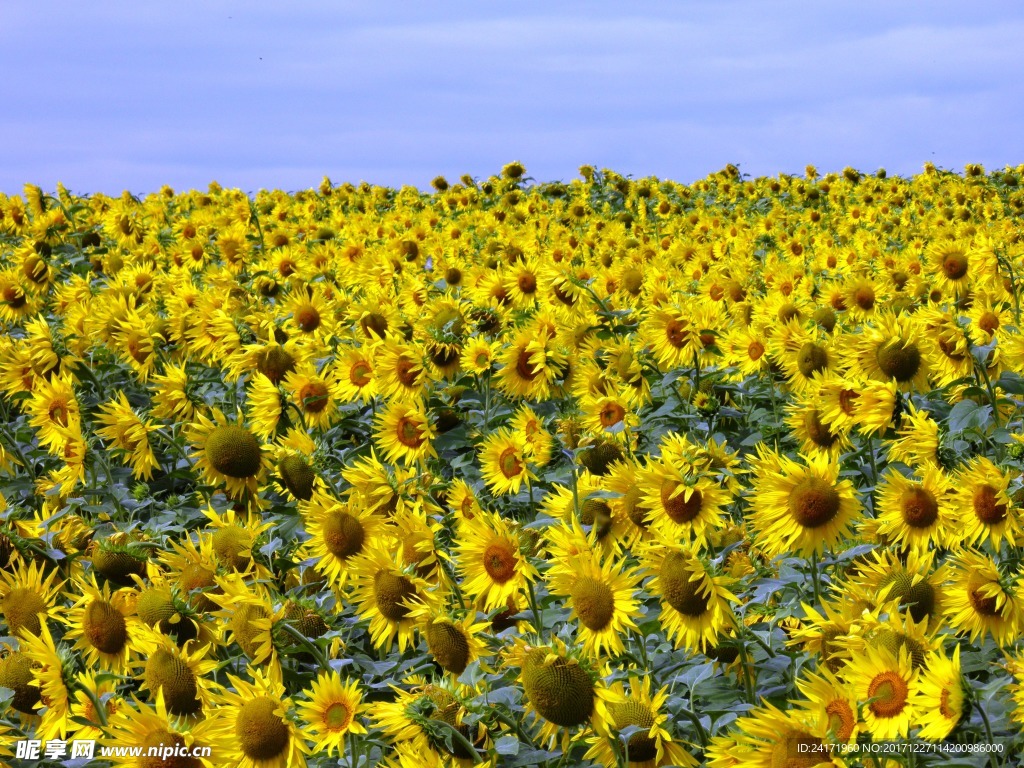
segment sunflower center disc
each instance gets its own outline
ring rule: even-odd
[[[124,617],[113,605],[103,600],[93,600],[86,609],[82,620],[84,633],[89,642],[99,651],[109,654],[115,654],[121,651],[127,641],[127,629]]]
[[[215,428],[207,438],[205,449],[206,456],[212,466],[219,472],[232,478],[243,479],[255,476],[260,469],[260,446],[255,436],[243,428],[235,425],[228,425]]]
[[[155,699],[158,690],[162,689],[168,712],[174,715],[193,715],[201,709],[201,703],[197,697],[197,689],[195,676],[184,661],[167,650],[161,648],[156,651],[146,663],[144,676],[147,687]]]
[[[556,725],[568,728],[584,724],[592,715],[594,703],[594,687],[589,675],[576,662],[561,658],[549,664],[543,664],[547,649],[535,649],[525,661],[522,678],[524,689],[533,708],[545,719]]]
[[[703,497],[699,490],[691,489],[689,495],[686,494],[686,489],[681,487],[681,484],[671,480],[663,483],[660,494],[663,507],[670,518],[675,522],[681,524],[689,522],[696,518],[701,510]]]
[[[588,577],[577,580],[572,589],[573,605],[582,624],[593,631],[599,631],[608,627],[614,615],[614,596],[608,585],[601,581]]]
[[[620,730],[630,726],[635,726],[646,729],[654,725],[655,719],[648,706],[641,702],[634,699],[629,699],[623,703],[610,706],[610,710],[616,729]],[[657,746],[656,741],[643,732],[633,734],[628,740],[629,763],[641,763],[656,759],[657,754]]]
[[[288,726],[275,711],[278,702],[268,697],[261,697],[242,705],[235,722],[235,734],[245,755],[254,761],[271,760],[282,754],[289,745],[290,735]]]
[[[342,702],[335,702],[330,704],[323,714],[323,723],[331,730],[342,730],[347,726],[350,720],[349,710]]]
[[[692,617],[700,617],[708,611],[710,600],[700,589],[704,579],[691,580],[694,574],[687,561],[686,557],[680,553],[676,552],[667,555],[662,564],[659,575],[663,594],[666,602],[673,608],[682,614]]]
[[[468,642],[460,629],[449,622],[432,622],[427,626],[426,637],[428,647],[436,662],[444,669],[455,674],[461,674],[465,669],[468,663],[470,650]]]
[[[352,515],[344,511],[336,510],[326,514],[323,524],[323,535],[326,547],[332,554],[341,559],[345,559],[358,553],[362,548],[365,537],[365,532],[360,522]]]
[[[182,747],[186,744],[184,737],[180,734],[165,730],[159,729],[147,734],[142,744],[142,756],[139,762],[140,768],[198,768],[201,764],[198,759],[187,756],[171,756],[165,759],[159,756],[149,756],[147,751],[151,748],[160,749],[164,747]]]
[[[483,560],[484,567],[488,574],[495,582],[504,583],[515,575],[516,558],[509,545],[504,543],[495,543],[488,546],[484,553]]]
[[[972,502],[975,514],[979,521],[987,525],[996,525],[1005,519],[1007,511],[1007,505],[998,503],[996,490],[988,485],[982,485],[974,491]]]
[[[902,515],[905,522],[910,526],[916,528],[926,528],[932,525],[938,518],[938,505],[933,495],[925,488],[918,486],[909,489],[902,495],[901,500]]]
[[[400,621],[406,618],[410,610],[402,602],[416,594],[416,588],[407,577],[381,570],[374,578],[376,607],[386,619],[393,621]]]
[[[901,338],[889,342],[879,347],[876,354],[878,365],[884,374],[900,383],[910,382],[918,372],[921,365],[921,355],[918,346],[911,342],[906,344]]]
[[[828,355],[825,348],[812,342],[807,342],[800,349],[797,356],[797,366],[799,371],[806,378],[810,378],[814,373],[828,368]]]
[[[870,704],[871,711],[878,717],[887,718],[896,716],[904,709],[907,700],[908,688],[906,681],[897,673],[887,670],[875,676],[869,685],[867,698],[875,700]]]
[[[789,496],[789,510],[793,518],[802,526],[806,528],[816,528],[827,524],[837,515],[840,509],[840,497],[838,493],[831,485],[816,477],[808,477],[795,486]]]
[[[500,470],[505,477],[510,479],[522,475],[522,465],[517,456],[516,448],[510,446],[504,449],[500,455],[498,461]]]
[[[37,614],[46,612],[47,608],[46,604],[40,595],[35,590],[23,587],[19,587],[11,590],[0,604],[0,610],[3,614],[8,626],[8,633],[15,636],[20,628],[24,628],[34,635],[39,635],[41,628],[39,618]]]

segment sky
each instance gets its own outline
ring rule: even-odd
[[[17,193],[27,181],[52,191],[58,181],[77,193],[203,189],[212,181],[245,190],[313,188],[323,179],[426,188],[434,175],[487,177],[512,160],[521,161],[536,181],[569,180],[583,163],[635,177],[654,176],[690,183],[733,162],[749,175],[801,174],[808,163],[827,173],[847,167],[905,175],[919,172],[926,161],[955,171],[972,162],[993,169],[1024,162],[1024,3],[890,0],[677,0],[673,2],[367,2],[176,1],[172,3],[32,0],[0,0],[0,192]]]

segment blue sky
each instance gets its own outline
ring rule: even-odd
[[[521,160],[537,180],[570,179],[584,162],[626,174],[692,181],[733,162],[749,174],[801,173],[808,162],[825,171],[853,167],[911,175],[927,161],[958,170],[971,161],[993,168],[1024,162],[1024,45],[1024,4],[1017,2],[828,2],[729,0],[630,3],[610,2],[216,2],[132,3],[5,0],[0,9],[0,192],[18,192],[26,181],[52,190],[58,180],[77,192],[203,188],[212,180],[241,189],[315,187],[326,173],[332,180],[426,187],[433,176],[490,175],[510,160]]]

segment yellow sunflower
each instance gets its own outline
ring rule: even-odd
[[[949,540],[954,530],[950,506],[947,502],[946,495],[951,486],[949,479],[937,468],[925,465],[918,470],[919,480],[912,479],[894,470],[887,472],[878,490],[877,521],[877,532],[891,542],[902,547],[924,552],[931,547],[941,547]]]
[[[306,426],[326,430],[338,419],[338,404],[341,399],[336,379],[331,370],[318,373],[312,364],[307,363],[298,367],[286,375],[282,383],[285,389],[290,395],[292,402],[301,414]]]
[[[227,748],[217,754],[218,761],[228,761],[239,768],[305,768],[308,750],[305,739],[292,717],[293,704],[279,676],[272,670],[266,675],[260,669],[248,668],[252,683],[228,673],[229,689],[217,695],[214,707],[208,719],[211,729]]]
[[[996,564],[991,558],[974,550],[966,549],[952,558],[951,582],[947,590],[946,616],[951,627],[960,633],[969,634],[972,642],[989,633],[998,645],[1006,646],[1019,638],[1023,607],[1016,585],[1008,585]]]
[[[673,740],[668,730],[669,714],[663,709],[668,698],[668,688],[664,687],[655,695],[651,695],[651,676],[639,678],[630,676],[628,696],[621,681],[615,681],[609,687],[609,693],[618,700],[607,705],[611,726],[616,730],[632,727],[641,728],[618,747],[627,754],[626,765],[630,768],[660,768],[664,766],[678,766],[682,768],[695,768],[699,762],[679,743]],[[591,746],[584,758],[594,760],[606,768],[616,768],[620,765],[618,751],[613,741],[616,737],[610,734],[606,736],[596,735],[587,741]]]
[[[8,636],[17,636],[20,630],[24,629],[31,634],[39,634],[46,617],[55,615],[57,611],[55,600],[64,581],[56,582],[59,572],[56,568],[45,576],[43,566],[35,560],[28,563],[20,562],[13,570],[0,570],[0,611],[6,623]]]
[[[957,523],[957,537],[966,547],[987,541],[998,551],[1003,541],[1014,547],[1022,532],[1018,510],[1010,498],[1009,487],[1013,478],[1010,472],[1001,469],[985,456],[971,458],[957,473],[952,501]]]
[[[420,630],[426,641],[428,650],[436,663],[445,671],[457,677],[462,674],[471,662],[490,654],[482,638],[483,634],[489,630],[491,624],[484,622],[476,622],[476,610],[456,611],[437,610],[425,605],[420,605],[409,614],[421,622]]]
[[[640,557],[646,573],[654,577],[645,586],[649,592],[658,596],[661,602],[661,625],[667,636],[676,646],[702,652],[717,645],[725,632],[736,625],[736,618],[729,604],[739,599],[728,590],[735,579],[716,574],[688,545],[653,540],[642,549]]]
[[[480,460],[481,473],[491,492],[500,495],[518,493],[524,481],[529,483],[537,477],[530,471],[527,458],[528,447],[525,435],[507,428],[501,428],[487,436],[481,445]]]
[[[912,727],[918,723],[922,708],[918,687],[919,672],[912,668],[909,654],[902,647],[897,655],[884,648],[877,648],[869,645],[852,657],[850,664],[845,667],[842,674],[845,681],[852,686],[862,706],[862,715],[866,729],[875,740],[890,740],[907,737]]]
[[[548,581],[551,593],[569,598],[567,602],[572,611],[569,620],[577,620],[577,640],[588,655],[598,659],[605,654],[612,656],[622,653],[625,649],[622,637],[630,630],[638,630],[635,620],[640,619],[639,602],[636,597],[639,585],[635,570],[623,568],[623,562],[617,562],[610,558],[600,564],[591,558],[581,558],[569,564],[570,570],[559,570],[551,573]]]
[[[412,404],[401,400],[393,400],[385,409],[378,413],[374,426],[374,438],[380,448],[389,462],[396,462],[400,460],[406,464],[413,464],[426,457],[437,457],[432,442],[435,436],[435,431],[430,418],[421,402]]]
[[[150,701],[154,701],[160,693],[169,713],[174,716],[199,718],[209,714],[213,682],[206,677],[220,666],[216,660],[209,658],[210,645],[199,645],[194,641],[186,641],[180,646],[171,638],[154,629],[146,629],[139,632],[138,643],[146,658],[138,660],[140,688],[148,689]]]
[[[167,711],[162,695],[158,695],[152,707],[138,700],[133,693],[131,702],[126,701],[118,707],[103,735],[97,741],[104,747],[139,747],[145,756],[150,749],[163,750],[176,750],[180,753],[174,757],[174,765],[183,768],[211,768],[233,752],[237,737],[230,733],[219,734],[213,731],[212,720],[197,723],[175,717]],[[126,768],[139,768],[140,756],[119,753],[114,749],[110,758],[115,766]],[[165,762],[162,758],[149,757],[145,759]],[[250,762],[246,768],[257,768],[257,764]]]
[[[129,608],[127,591],[121,590],[112,594],[108,584],[98,587],[94,574],[89,580],[79,579],[74,583],[74,592],[67,593],[67,597],[75,601],[62,620],[70,627],[63,637],[68,641],[75,641],[74,649],[82,653],[87,665],[118,673],[125,673],[133,661],[139,649],[136,640],[138,632],[138,621]]]
[[[158,428],[140,418],[132,408],[124,392],[120,391],[113,400],[101,407],[96,419],[104,428],[96,430],[97,435],[111,443],[116,450],[124,454],[132,469],[133,477],[147,480],[151,479],[153,471],[159,467],[149,441],[149,433]]]
[[[354,558],[351,566],[355,580],[352,599],[357,605],[360,618],[370,621],[369,631],[374,647],[389,651],[397,637],[400,653],[413,643],[417,630],[417,620],[411,615],[417,603],[433,605],[437,599],[424,579],[404,569],[401,564],[401,551],[382,542],[376,542]]]
[[[509,661],[520,668],[518,679],[526,696],[525,712],[544,722],[540,731],[541,741],[551,745],[556,744],[560,730],[562,751],[567,752],[569,743],[574,740],[572,730],[582,728],[575,738],[585,735],[591,729],[599,735],[606,736],[611,716],[608,705],[619,702],[619,697],[604,686],[598,673],[586,660],[575,655],[557,638],[552,638],[551,644],[546,646],[532,646],[515,637],[513,649],[509,653]]]
[[[309,690],[305,692],[309,700],[297,703],[298,714],[308,725],[316,742],[313,747],[314,752],[340,756],[344,751],[344,741],[347,734],[363,734],[367,731],[358,718],[362,708],[362,692],[357,681],[343,682],[339,672],[322,673],[313,681]]]
[[[955,645],[951,659],[938,651],[929,655],[919,679],[919,697],[922,708],[917,736],[928,741],[940,741],[946,739],[964,718],[967,699],[964,680],[961,673],[960,654],[960,645]]]
[[[859,515],[861,508],[852,481],[839,478],[840,466],[826,455],[805,458],[804,465],[760,446],[755,465],[755,479],[752,489],[754,501],[751,519],[760,546],[772,557],[793,553],[802,556],[822,553],[826,547],[833,547],[849,535],[851,523]]]
[[[196,461],[196,467],[210,484],[224,486],[233,497],[251,499],[255,497],[266,464],[260,443],[253,433],[237,423],[231,424],[219,409],[212,409],[212,420],[197,412],[195,422],[188,429],[189,438],[196,451],[191,455]]]
[[[481,610],[488,611],[505,607],[509,599],[516,596],[538,577],[537,572],[520,550],[519,539],[505,519],[494,513],[482,512],[471,520],[460,523],[456,546],[457,567],[461,577],[463,591],[477,600]]]

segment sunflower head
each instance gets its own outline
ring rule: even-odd
[[[424,632],[429,650],[434,659],[443,669],[456,675],[462,674],[465,670],[470,657],[470,642],[466,635],[466,630],[458,624],[446,619],[428,621]]]
[[[146,572],[146,566],[147,558],[143,555],[144,550],[132,547],[131,542],[119,543],[112,537],[107,539],[96,542],[92,545],[92,563],[96,572],[111,582],[120,586],[127,586],[133,584],[132,576],[144,576]]]
[[[198,690],[196,677],[186,661],[176,653],[160,646],[147,660],[143,675],[146,686],[154,697],[158,691],[163,691],[163,698],[168,710],[171,714],[184,716],[197,714],[202,707],[197,695]]]
[[[523,659],[521,677],[524,690],[532,706],[542,717],[555,725],[570,728],[585,724],[592,717],[596,695],[594,683],[589,672],[583,668],[577,659],[561,654],[556,654],[551,649],[543,647],[529,650]]]
[[[206,457],[214,469],[230,478],[243,479],[252,477],[259,473],[261,459],[261,448],[255,436],[243,427],[228,424],[215,427],[207,438],[205,446]]]
[[[283,485],[297,500],[309,500],[312,496],[316,473],[300,454],[290,454],[281,459],[278,465],[278,469]]]
[[[32,668],[32,661],[26,654],[19,652],[10,652],[0,658],[0,686],[10,689],[15,693],[10,706],[19,712],[28,715],[36,714],[34,709],[40,700],[41,689],[31,684],[35,677]]]

